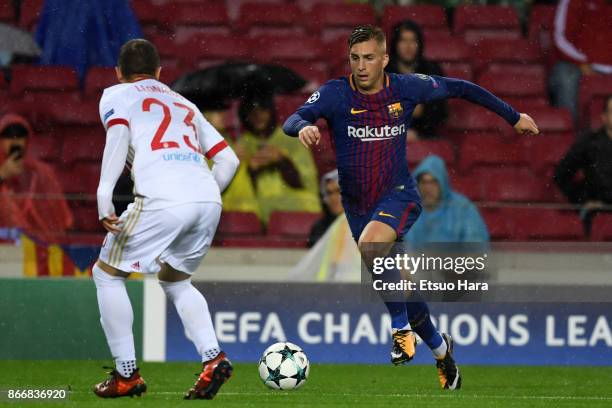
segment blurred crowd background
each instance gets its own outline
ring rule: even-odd
[[[162,60],[161,80],[192,99],[234,148],[242,161],[236,178],[224,194],[224,211],[215,244],[236,247],[311,247],[342,214],[332,140],[324,123],[318,123],[325,133],[322,143],[310,151],[282,133],[281,123],[326,80],[349,74],[346,36],[358,24],[379,24],[388,35],[389,72],[442,75],[475,81],[535,119],[542,133],[536,137],[517,136],[503,120],[466,101],[453,100],[419,106],[415,112],[406,154],[417,179],[425,211],[407,238],[411,242],[469,241],[612,241],[612,54],[612,4],[605,0],[519,1],[406,1],[274,0],[258,1],[132,0],[4,0],[0,5],[0,206],[0,240],[11,243],[24,233],[39,242],[100,245],[104,233],[98,220],[95,196],[105,138],[98,114],[98,101],[104,88],[117,82],[113,70],[120,45],[130,38],[145,37],[158,46]],[[126,171],[114,191],[118,213],[131,201],[131,180]]]

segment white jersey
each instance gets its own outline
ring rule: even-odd
[[[119,84],[105,89],[100,102],[100,114],[105,130],[118,124],[129,127],[130,147],[127,161],[131,168],[135,195],[144,197],[145,207],[150,209],[161,208],[180,203],[211,202],[222,203],[219,187],[205,159],[209,159],[227,146],[225,140],[203,116],[195,105],[162,83],[154,79],[146,79],[131,83]]]

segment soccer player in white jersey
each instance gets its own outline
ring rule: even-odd
[[[232,366],[218,345],[205,297],[191,284],[191,276],[201,262],[211,244],[221,213],[221,193],[232,179],[239,164],[238,157],[192,103],[159,81],[160,69],[159,57],[154,44],[138,38],[122,45],[116,71],[120,83],[105,90],[100,102],[100,115],[106,131],[106,142],[97,194],[99,217],[108,233],[93,271],[102,326],[116,365],[109,378],[94,386],[94,393],[103,398],[139,395],[147,389],[137,367],[132,329],[133,311],[125,286],[125,279],[132,272],[157,274],[161,287],[175,306],[189,337],[202,357],[203,369],[195,384],[185,395],[186,399],[212,399],[222,384],[231,376]],[[118,218],[112,203],[112,195],[116,182],[126,164],[131,167],[135,199]],[[205,157],[213,161],[212,170],[208,166]]]

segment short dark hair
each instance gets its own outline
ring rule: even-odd
[[[610,94],[606,96],[604,100],[603,111],[605,114],[608,110],[608,107],[610,103],[612,100],[612,94]]]
[[[386,47],[386,38],[384,33],[382,29],[376,26],[370,25],[360,25],[354,29],[349,37],[348,41],[349,49],[354,45],[359,43],[368,41],[374,39],[379,44]]]
[[[118,66],[124,78],[129,79],[136,75],[145,75],[154,76],[157,70],[160,66],[160,60],[158,52],[155,46],[150,42],[144,39],[134,39],[125,43],[121,48],[118,60]]]

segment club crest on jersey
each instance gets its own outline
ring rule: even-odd
[[[320,93],[319,91],[315,91],[307,100],[306,103],[311,104],[317,101],[320,97]]]
[[[399,102],[388,105],[388,109],[389,115],[393,118],[398,118],[402,115],[403,111],[403,109],[400,102]]]

